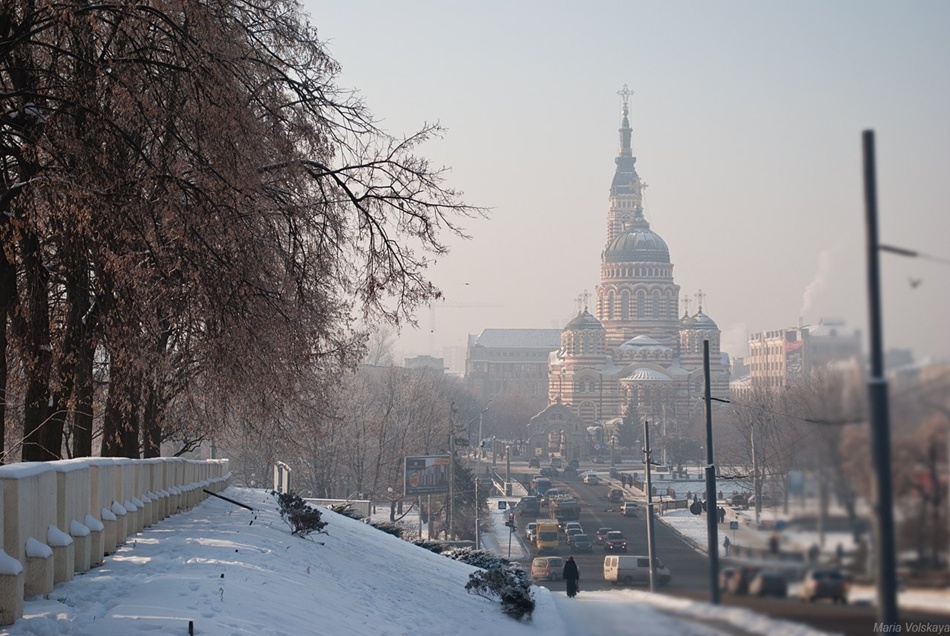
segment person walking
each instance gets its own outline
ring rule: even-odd
[[[730,556],[730,550],[731,542],[728,536],[726,536],[723,542],[723,546],[725,550],[725,556],[728,557]]]
[[[565,564],[563,569],[562,578],[565,580],[567,596],[571,598],[575,597],[579,589],[579,573],[578,568],[572,556],[570,556]]]

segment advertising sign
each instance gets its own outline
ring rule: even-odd
[[[405,483],[404,492],[406,496],[412,496],[424,494],[443,494],[449,492],[449,477],[450,455],[439,455],[437,456],[418,456],[405,458]]]

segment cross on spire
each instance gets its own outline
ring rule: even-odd
[[[698,305],[698,313],[702,312],[703,301],[706,296],[701,289],[695,294]]]
[[[583,307],[585,311],[588,309],[588,304],[590,296],[589,290],[585,289],[582,295],[583,299]]]
[[[617,93],[622,99],[622,111],[624,118],[629,114],[629,110],[628,103],[629,96],[633,94],[633,91],[630,90],[627,84],[624,84],[623,88]]]
[[[690,298],[688,296],[683,299],[685,314],[687,317],[689,314],[689,310],[691,302]]]
[[[634,93],[630,90],[627,84],[624,84],[623,88],[616,93],[622,97],[624,106],[626,107],[628,103],[628,97]]]

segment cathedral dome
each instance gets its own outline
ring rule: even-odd
[[[666,350],[670,348],[647,335],[639,335],[626,341],[617,348],[620,350]]]
[[[717,324],[708,316],[703,313],[701,309],[689,320],[689,328],[693,329],[710,330],[718,330]]]
[[[603,325],[591,314],[586,309],[573,319],[566,325],[565,330],[579,331],[580,330],[595,330],[604,331]]]
[[[672,379],[667,375],[658,370],[647,367],[640,367],[632,370],[624,379],[636,382],[668,382]]]
[[[617,236],[607,248],[604,254],[604,260],[609,263],[640,262],[670,263],[670,257],[668,248],[664,240],[649,228],[649,223],[639,215],[633,222],[625,225],[624,232]]]

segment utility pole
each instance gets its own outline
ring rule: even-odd
[[[447,533],[446,540],[450,540],[454,538],[453,526],[454,516],[454,494],[455,472],[454,427],[454,416],[450,426],[450,434],[449,443],[450,453],[449,476],[449,515],[447,527]]]
[[[882,321],[879,268],[879,246],[878,237],[874,134],[873,130],[864,130],[863,135],[863,156],[866,214],[866,242],[869,312],[870,355],[869,402],[872,430],[872,444],[877,493],[876,512],[876,552],[878,603],[878,620],[887,628],[900,627],[897,607],[895,550],[888,412],[888,394],[883,362]]]
[[[650,589],[651,593],[655,592],[655,558],[654,523],[654,507],[652,496],[651,465],[651,452],[649,438],[649,425],[648,421],[644,420],[645,485],[647,493],[647,529]]]
[[[475,546],[476,550],[480,550],[480,536],[479,513],[480,503],[479,496],[480,464],[482,449],[482,418],[484,410],[479,413],[478,436],[478,443],[476,449],[475,491]]]
[[[709,341],[704,339],[703,348],[703,361],[705,388],[705,404],[707,463],[705,476],[707,493],[706,500],[707,530],[709,546],[708,551],[710,562],[710,596],[711,604],[716,605],[720,603],[718,580],[719,561],[718,544],[718,502],[716,492],[716,477],[714,460],[712,427],[710,366],[709,353]]]

